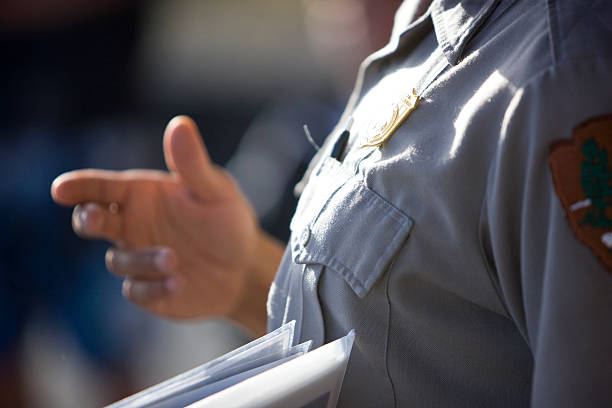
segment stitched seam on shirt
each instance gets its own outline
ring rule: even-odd
[[[511,314],[503,296],[503,293],[497,280],[496,281],[497,272],[494,267],[494,262],[487,257],[484,248],[484,240],[481,225],[485,216],[487,200],[485,196],[481,206],[480,216],[478,224],[478,229],[479,251],[492,286],[507,318],[511,319]]]
[[[510,0],[505,2],[501,2],[495,6],[490,15],[478,30],[485,32],[490,29],[490,26],[504,17],[505,13],[507,13],[511,8],[518,0]],[[494,14],[499,11],[497,15]]]
[[[315,217],[306,224],[314,225],[325,210],[331,200],[342,187],[351,182],[352,175],[338,163],[329,162],[331,160],[335,160],[328,157],[329,160],[323,159],[323,162],[319,171],[323,171],[324,168],[329,167],[327,177],[333,177],[331,178],[339,177],[342,181],[338,187],[328,196],[325,202],[320,209]]]
[[[391,386],[393,401],[393,408],[397,407],[397,401],[395,385],[391,376],[389,367],[390,349],[391,326],[392,318],[392,313],[391,302],[389,292],[390,272],[397,258],[396,256],[391,262],[389,268],[389,272],[386,276],[385,289],[385,293],[387,301],[388,307],[388,318],[386,334],[385,355],[385,368],[388,380]]]
[[[524,287],[524,283],[521,275],[519,279],[521,294],[522,299],[520,303],[522,306],[521,312],[522,316],[518,316],[522,319],[522,323],[524,326],[524,333],[519,325],[520,321],[514,315],[510,314],[510,318],[514,323],[524,337],[527,344],[531,345],[530,338],[530,333],[528,332],[527,325],[526,312],[523,293]],[[552,72],[555,68],[555,64],[551,64],[537,72],[529,78],[523,84],[518,85],[509,102],[506,107],[510,106],[510,105],[519,92],[524,92],[526,88],[539,80],[544,76]],[[488,172],[489,178],[493,172],[493,169],[496,164],[496,154],[489,165]],[[501,303],[505,305],[503,289],[500,287],[501,292],[499,299]],[[580,58],[575,60],[594,60],[593,56],[586,58]],[[507,113],[507,108],[502,122],[506,121],[505,117]],[[594,58],[600,60],[605,58]],[[485,193],[488,194],[488,187]],[[495,265],[494,258],[493,260],[492,260]]]
[[[383,267],[382,262],[388,256],[390,251],[393,252],[396,250],[398,236],[406,229],[410,230],[411,220],[397,209],[377,194],[371,190],[368,190],[374,195],[370,195],[368,199],[368,204],[379,208],[384,215],[394,221],[398,224],[396,232],[386,246],[385,250],[374,266],[374,272],[369,274],[365,282],[361,283],[362,282],[356,275],[355,278],[367,290],[368,286],[379,277],[379,272]]]
[[[387,256],[392,255],[399,248],[401,243],[399,238],[405,230],[408,235],[410,231],[410,225],[411,224],[407,223],[398,228],[393,237],[390,241],[382,255],[377,262],[374,267],[376,273],[369,274],[367,280],[366,278],[365,286],[368,287],[378,278],[379,270],[382,271],[384,265],[382,264],[383,260],[387,258]]]
[[[506,117],[509,107],[520,92],[524,92],[524,86],[542,76],[552,68],[548,65],[546,68],[540,71],[528,79],[525,83],[520,86],[518,86],[507,104],[502,120],[502,127],[499,132],[501,134],[504,130],[503,125],[506,121]],[[494,169],[497,163],[497,155],[500,150],[496,150],[489,165],[487,172],[487,187],[484,194],[483,206],[487,205],[487,201],[486,198],[489,193],[489,179],[493,177]],[[509,309],[506,309],[507,302],[505,300],[505,294],[500,284],[500,291],[498,294],[498,299],[507,311],[509,314],[511,320],[519,330],[522,333],[519,325],[521,322],[517,317],[509,312]],[[521,316],[523,324],[526,321],[524,303],[523,297],[519,303],[522,305]],[[497,269],[495,266],[495,254],[492,254],[493,258],[491,261],[495,268],[496,276],[497,274]],[[521,280],[520,284],[521,296],[522,298],[522,292],[523,286]],[[482,254],[482,244],[480,244],[480,250]],[[487,259],[484,256],[485,265]],[[479,240],[481,234],[479,230]]]
[[[584,8],[583,13],[578,19],[578,20],[573,23],[571,27],[571,28],[566,31],[561,39],[566,40],[574,29],[581,23],[584,18],[588,13],[588,10],[586,10],[587,7],[592,6],[593,0],[591,0],[591,3],[587,5],[579,5]]]
[[[411,218],[403,213],[374,191],[358,182],[357,188],[351,189],[354,191],[359,189],[363,189],[366,195],[364,199],[365,203],[376,210],[385,217],[391,219],[396,226],[396,231],[379,260],[374,266],[375,269],[380,268],[380,264],[389,251],[395,247],[395,243],[399,234],[406,229],[410,230],[412,222]],[[334,262],[344,270],[346,270],[346,274],[354,279],[359,286],[364,289],[366,288],[371,279],[367,279],[365,283],[360,280],[352,271],[352,269],[345,265],[335,256],[329,254],[322,257],[329,262]],[[315,218],[310,222],[313,227],[329,204],[332,197],[342,188],[352,181],[348,180],[334,190],[322,207]]]
[[[384,266],[382,263],[389,255],[396,251],[399,247],[398,237],[405,231],[409,233],[413,222],[410,218],[385,200],[372,190],[366,190],[373,194],[368,195],[367,201],[368,205],[374,206],[381,210],[380,213],[394,221],[397,229],[393,236],[386,246],[384,251],[374,266],[372,272],[368,274],[365,282],[354,272],[352,268],[346,265],[337,257],[329,253],[322,254],[321,261],[325,262],[340,273],[359,296],[366,293],[370,289],[369,286],[380,277],[380,273]],[[313,257],[307,256],[310,260]]]
[[[593,13],[594,17],[604,26],[609,30],[607,31],[612,31],[612,27],[611,22],[604,19],[599,15],[597,13]]]
[[[396,245],[399,236],[406,228],[410,229],[410,222],[406,222],[398,228],[393,237],[389,242],[379,260],[374,266],[372,271],[368,274],[365,283],[353,272],[353,270],[342,262],[336,256],[329,254],[322,256],[323,260],[329,264],[333,268],[340,272],[341,274],[360,296],[369,290],[369,285],[377,279],[378,279],[384,265],[380,263],[391,253],[397,250]]]
[[[455,49],[457,55],[453,58],[458,61],[463,53],[463,51],[473,36],[477,35],[477,32],[481,30],[489,16],[492,14],[499,4],[499,0],[490,0],[487,5],[482,7],[479,12],[472,20],[468,27],[456,42],[457,45],[461,44],[461,46]]]
[[[436,3],[432,3],[432,19],[435,23],[435,27],[439,27],[440,35],[442,42],[441,46],[444,52],[452,52],[452,46],[448,39],[448,35],[446,29],[446,24],[442,16],[443,9],[442,9],[441,5]],[[436,12],[434,14],[434,8]]]
[[[328,206],[331,200],[334,196],[346,183],[346,181],[345,181],[332,192],[326,200],[325,202],[315,217],[311,220],[309,224],[312,226],[314,226],[322,214]]]
[[[340,272],[341,275],[359,296],[365,294],[366,289],[360,279],[353,273],[351,269],[345,265],[337,258],[334,256],[328,255],[324,256],[324,260],[334,269]]]
[[[609,61],[610,64],[612,64],[612,58],[608,57],[600,56],[586,56],[582,57],[567,58],[562,61],[559,61],[555,64],[552,63],[544,67],[535,73],[522,83],[517,85],[514,93],[511,99],[513,99],[519,91],[523,90],[532,84],[536,82],[546,75],[553,72],[557,69],[561,68],[565,64],[574,62],[601,61]]]
[[[410,224],[410,218],[400,210],[390,203],[384,198],[374,191],[366,186],[363,186],[363,188],[370,193],[370,198],[367,200],[372,203],[378,207],[383,210],[388,210],[389,213],[385,212],[384,215],[390,217],[394,221],[399,224],[403,226]]]
[[[609,22],[601,18],[597,13],[591,10],[587,9],[592,6],[594,1],[590,1],[592,2],[587,5],[579,4],[578,5],[583,8],[583,13],[576,22],[574,22],[571,28],[564,33],[562,38],[558,32],[558,37],[562,40],[566,40],[587,15],[595,18],[598,22],[604,26],[610,31],[612,31],[612,27]],[[573,3],[578,3],[574,1]]]
[[[547,0],[547,11],[548,33],[551,56],[553,66],[556,65],[559,58],[559,50],[557,46],[557,42],[555,39],[559,36],[557,20],[557,15],[555,7],[554,0]]]
[[[576,29],[580,24],[587,14],[587,12],[584,12],[578,19],[578,20],[574,22],[570,29],[565,32],[564,32],[562,36],[561,35],[560,31],[558,30],[557,34],[557,38],[559,38],[558,50],[560,51],[561,47],[561,43],[565,41],[570,35],[572,31]],[[558,60],[560,60],[560,54]],[[557,27],[558,29],[558,24]]]

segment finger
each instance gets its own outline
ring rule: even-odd
[[[212,163],[202,140],[197,126],[193,120],[186,116],[177,116],[168,123],[164,136],[164,152],[166,163],[170,171],[176,174],[191,192],[199,198],[208,198],[218,190],[219,176],[218,171]]]
[[[62,205],[73,205],[84,202],[99,202],[101,203],[122,202],[126,193],[127,187],[129,181],[120,172],[103,170],[85,169],[65,173],[57,177],[53,182],[51,188],[51,193],[53,200]]]
[[[105,258],[107,268],[112,273],[119,276],[129,277],[141,280],[158,280],[162,278],[171,276],[175,271],[178,263],[176,254],[171,248],[157,248],[131,249],[110,248],[107,252]]]
[[[146,307],[152,303],[160,300],[176,291],[178,287],[177,280],[174,278],[166,278],[152,281],[148,280],[139,280],[131,278],[126,278],[123,283],[122,288],[122,293],[125,298],[136,304]]]
[[[114,203],[110,206],[106,206],[95,203],[86,203],[75,206],[72,216],[72,226],[74,231],[80,236],[84,238],[102,238],[114,241],[120,240],[122,231],[120,214],[114,208],[118,205]]]

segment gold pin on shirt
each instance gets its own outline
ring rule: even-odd
[[[370,123],[369,129],[367,131],[366,142],[360,147],[379,147],[392,136],[395,131],[409,115],[417,107],[421,97],[416,93],[416,89],[413,89],[412,94],[402,98],[399,103],[393,103],[391,112],[385,112],[385,117],[378,117]]]

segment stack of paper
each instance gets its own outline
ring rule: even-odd
[[[106,408],[171,408],[188,406],[192,408],[219,407],[271,407],[296,408],[305,406],[312,407],[335,407],[348,361],[354,338],[353,330],[346,336],[310,352],[311,341],[293,346],[295,321],[292,321],[272,332],[216,359],[117,402]]]

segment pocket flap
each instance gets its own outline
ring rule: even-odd
[[[326,198],[318,212],[307,211],[315,217],[292,221],[292,232],[291,245],[293,262],[304,264],[315,263],[324,265],[340,273],[359,297],[364,297],[380,277],[408,236],[413,224],[412,219],[365,185],[362,181],[353,178],[340,185]]]

